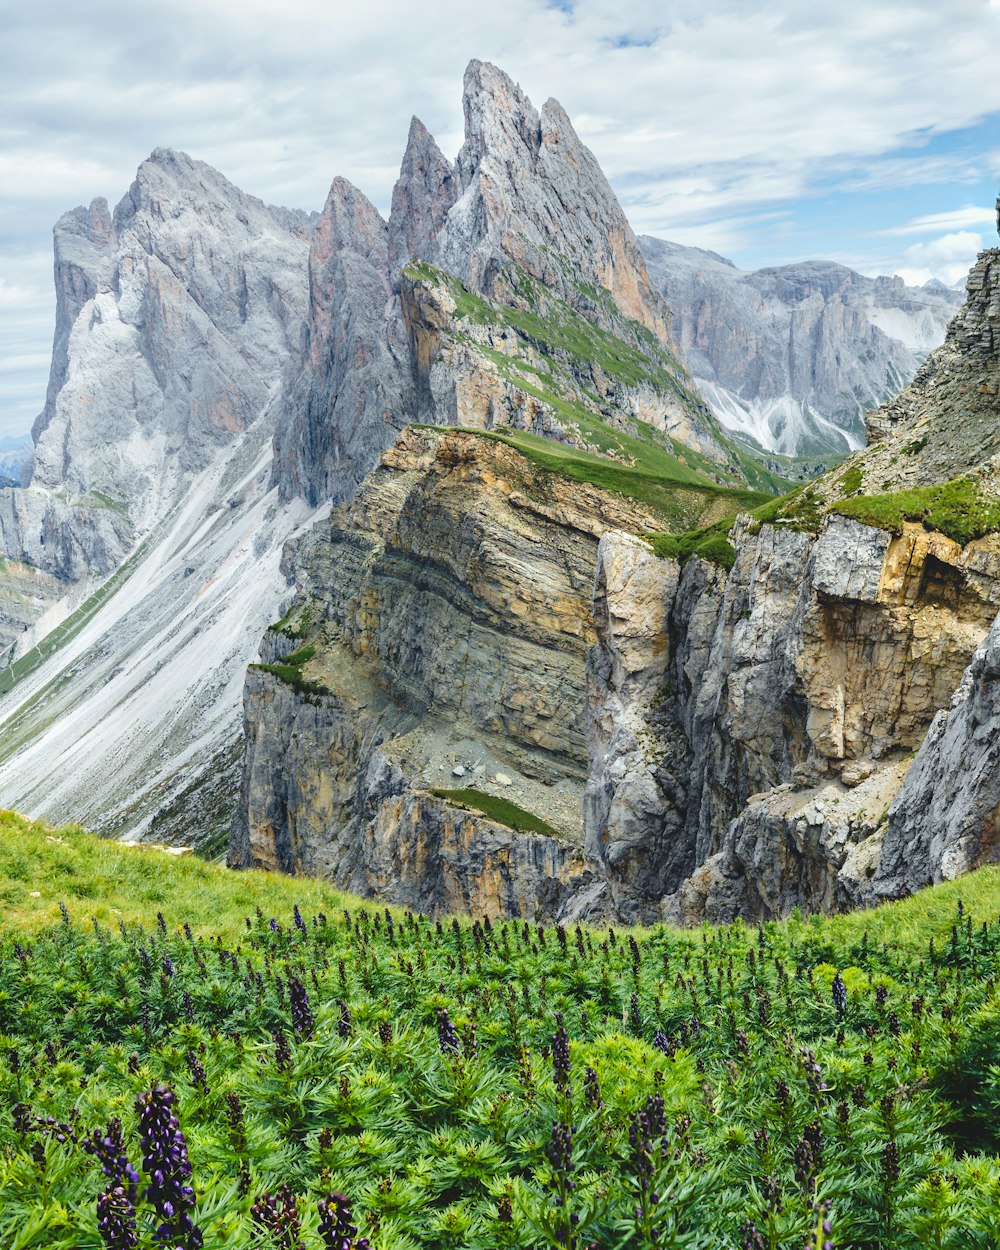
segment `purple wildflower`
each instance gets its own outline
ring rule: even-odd
[[[197,1250],[204,1245],[202,1234],[193,1222],[189,1213],[195,1204],[195,1193],[189,1182],[192,1171],[185,1140],[172,1109],[176,1098],[172,1090],[161,1085],[140,1096],[136,1103],[139,1120],[139,1131],[143,1152],[142,1167],[150,1182],[144,1195],[161,1220],[155,1234],[157,1241],[170,1243],[172,1250]]]
[[[311,1010],[307,993],[301,981],[296,977],[289,977],[289,984],[290,1008],[293,1027],[298,1035],[303,1038],[308,1038],[312,1036],[315,1026],[315,1021]]]
[[[300,1238],[301,1224],[294,1195],[287,1184],[282,1184],[274,1195],[266,1192],[260,1195],[250,1210],[254,1226],[270,1234],[270,1242],[281,1250],[305,1250],[305,1244]]]
[[[552,1057],[554,1081],[557,1087],[563,1094],[567,1094],[570,1086],[571,1064],[568,1035],[564,1026],[562,1014],[557,1014],[556,1019],[557,1029],[552,1038]]]
[[[838,970],[833,979],[831,989],[833,1002],[839,1016],[843,1017],[846,1013],[848,1001],[848,996],[845,983],[841,975]]]
[[[135,1203],[140,1176],[125,1154],[121,1122],[116,1118],[111,1118],[108,1123],[103,1135],[96,1131],[89,1137],[83,1138],[80,1144],[82,1150],[97,1159],[104,1175],[110,1181],[109,1192],[123,1186],[127,1186],[127,1193],[130,1203]]]
[[[369,1242],[367,1238],[357,1238],[357,1227],[352,1221],[352,1214],[347,1197],[341,1192],[331,1192],[326,1200],[322,1200],[317,1204],[320,1218],[319,1231],[325,1250],[369,1250]]]
[[[97,1200],[97,1212],[98,1230],[103,1241],[108,1250],[131,1250],[138,1245],[134,1204],[123,1187],[119,1186],[101,1193]]]
[[[458,1054],[460,1046],[454,1026],[450,1019],[449,1014],[446,1008],[440,1008],[437,1012],[437,1021],[439,1045],[442,1054]]]

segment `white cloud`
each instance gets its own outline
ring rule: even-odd
[[[920,216],[900,225],[889,228],[881,232],[887,235],[925,234],[941,230],[961,230],[968,227],[995,224],[995,214],[993,210],[977,206],[967,206],[962,208],[942,213]]]
[[[908,284],[920,285],[935,278],[950,287],[965,277],[977,253],[983,248],[982,235],[968,231],[958,231],[945,234],[928,242],[914,244],[905,250],[904,263],[897,271]]]

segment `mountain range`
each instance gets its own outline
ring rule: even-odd
[[[453,164],[414,118],[387,218],[341,177],[318,215],[267,206],[180,152],[154,151],[113,213],[102,199],[64,215],[55,229],[57,320],[49,388],[20,487],[0,491],[0,623],[8,666],[0,676],[0,793],[6,806],[120,835],[198,845],[231,861],[324,875],[354,890],[418,907],[633,920],[768,917],[798,907],[834,909],[897,893],[994,857],[992,745],[983,739],[1000,595],[996,478],[997,252],[984,252],[964,297],[817,262],[745,274],[717,255],[634,235],[604,175],[555,100],[537,109],[500,69],[473,60],[464,82],[465,141]],[[973,737],[984,766],[956,795],[953,766]],[[929,796],[963,814],[928,828]]]
[[[933,282],[919,288],[907,286],[900,277],[868,278],[834,262],[815,261],[745,272],[715,253],[644,236],[639,240],[651,275],[674,313],[674,334],[698,387],[722,425],[736,437],[766,452],[807,457],[842,456],[859,449],[866,441],[864,414],[894,396],[911,378],[928,353],[942,342],[947,324],[963,302],[963,293]]]

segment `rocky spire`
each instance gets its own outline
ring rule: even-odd
[[[281,415],[275,438],[275,476],[286,499],[300,493],[313,503],[345,497],[371,468],[378,456],[408,420],[406,342],[399,302],[393,298],[389,276],[387,225],[370,201],[346,179],[335,178],[323,211],[313,231],[309,260],[309,311],[304,333],[302,366],[290,369],[279,405]]]
[[[461,194],[450,210],[438,240],[438,263],[486,294],[497,262],[512,260],[573,305],[589,304],[583,286],[608,288],[622,312],[666,340],[669,334],[667,308],[651,283],[633,231],[593,154],[581,143],[561,105],[549,99],[539,114],[519,86],[493,64],[472,60],[465,73],[464,88],[465,141],[455,164]]]
[[[393,191],[388,236],[390,273],[395,277],[402,266],[412,259],[433,261],[436,255],[437,239],[447,215],[457,197],[458,188],[454,170],[422,122],[413,116],[399,176]]]

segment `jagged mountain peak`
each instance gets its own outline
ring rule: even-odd
[[[422,124],[414,120],[394,195],[390,226],[390,253],[395,269],[411,258],[423,259],[440,266],[480,293],[490,295],[496,269],[512,261],[569,303],[599,321],[602,315],[591,297],[595,287],[609,291],[621,312],[653,332],[663,343],[669,343],[669,313],[650,279],[633,231],[595,157],[579,139],[564,108],[550,98],[539,113],[521,87],[494,64],[473,59],[465,72],[463,96],[465,138],[453,168]]]
[[[323,210],[314,226],[314,234],[328,222],[333,232],[333,240],[338,248],[367,248],[371,239],[378,238],[382,244],[380,251],[384,253],[387,224],[377,209],[363,192],[346,178],[338,176],[333,179]]]
[[[522,89],[507,74],[491,63],[472,60],[465,71],[463,86],[463,110],[465,121],[465,140],[457,160],[457,166],[463,177],[463,185],[468,185],[481,163],[491,157],[513,157],[517,164],[537,157],[541,144],[540,118],[538,113]]]
[[[431,260],[435,253],[436,241],[448,212],[457,198],[458,187],[453,168],[422,121],[414,116],[411,121],[399,177],[393,191],[389,225],[389,266],[394,277],[409,260]]]

